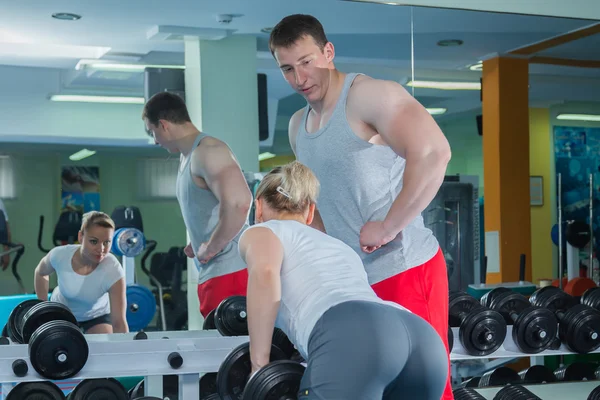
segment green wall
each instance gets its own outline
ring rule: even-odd
[[[19,273],[28,292],[33,292],[33,271],[44,254],[37,246],[40,214],[45,216],[43,246],[49,249],[54,226],[59,217],[60,203],[60,173],[62,165],[76,164],[67,158],[73,152],[7,152],[3,150],[3,154],[10,154],[13,158],[16,171],[17,198],[3,200],[6,206],[12,232],[13,241],[23,243],[26,249],[19,265]],[[172,246],[185,246],[186,235],[184,223],[176,200],[140,201],[136,199],[136,164],[137,156],[129,156],[122,148],[113,152],[103,152],[76,163],[83,166],[98,166],[100,170],[101,196],[101,210],[110,214],[117,205],[135,205],[139,207],[143,217],[145,235],[150,239],[156,240],[158,245],[155,251],[166,252]],[[0,295],[11,295],[19,293],[19,289],[9,269],[1,272],[0,287]],[[141,284],[148,285],[148,280],[140,268],[141,257],[136,257],[136,276]],[[51,287],[56,285],[55,277],[51,282]],[[160,157],[167,157],[166,153]]]

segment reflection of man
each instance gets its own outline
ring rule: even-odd
[[[7,235],[9,244],[10,243],[12,239],[11,237],[11,233],[9,225],[9,219],[4,204],[0,198],[0,210],[3,213],[6,223]],[[2,270],[6,270],[8,267],[10,263],[10,256],[11,255],[7,254],[2,257],[2,258],[1,262]],[[4,251],[8,251],[9,247],[5,245],[3,247]]]

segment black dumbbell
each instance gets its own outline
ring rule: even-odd
[[[221,302],[214,311],[214,325],[221,335],[226,336],[243,336],[248,335],[248,331],[246,305],[246,296],[231,296],[221,301]]]
[[[598,368],[598,364],[589,362],[572,362],[574,363],[557,368],[554,372],[557,381],[571,382],[576,381],[592,380],[596,380],[596,371]]]
[[[597,310],[584,304],[580,304],[577,299],[558,288],[553,286],[546,286],[533,293],[529,300],[532,305],[549,309],[556,314],[559,324],[558,332],[560,340],[573,352],[583,354],[596,350],[600,345],[600,311]]]
[[[67,397],[67,400],[84,400],[93,398],[119,400],[129,400],[129,396],[128,393],[122,384],[114,378],[100,378],[98,379],[85,379],[78,383],[75,388],[71,391]]]
[[[549,348],[557,341],[558,321],[554,313],[546,308],[531,305],[527,298],[521,294],[504,287],[500,287],[487,292],[481,299],[481,304],[500,313],[503,317],[507,324],[512,325],[512,336],[513,340],[519,349],[524,353],[534,354],[539,353]]]
[[[250,384],[249,380],[251,371],[250,352],[250,344],[246,342],[234,348],[225,358],[221,364],[217,374],[217,391],[223,400],[246,400],[254,397],[248,397],[244,394],[247,384]],[[286,363],[274,365],[281,365],[281,367],[272,367],[264,371],[272,371],[265,376],[261,374],[262,378],[257,380],[251,379],[258,383],[253,383],[252,390],[248,394],[254,393],[255,390],[262,393],[265,389],[274,390],[280,390],[279,396],[284,399],[286,393],[294,397],[299,389],[300,379],[297,379],[297,374],[293,371],[304,370],[303,364],[288,360],[288,356],[280,349],[272,343],[270,355],[270,363],[281,361],[286,361]],[[272,387],[269,383],[269,377],[278,376],[271,384],[276,385]],[[280,376],[281,371],[287,372]],[[261,370],[268,368],[265,365]],[[264,379],[264,384],[260,384]],[[259,397],[263,399],[267,397]]]
[[[508,384],[501,389],[497,392],[493,399],[496,400],[542,400],[540,398],[524,387],[520,385],[516,384]]]
[[[487,372],[480,378],[478,385],[481,388],[485,387],[498,386],[503,386],[512,383],[519,383],[521,379],[518,373],[514,370],[508,367],[503,366]]]
[[[203,330],[212,330],[216,329],[215,322],[214,313],[215,315],[215,311],[214,309],[209,312],[204,320],[203,325]]]
[[[39,374],[47,379],[56,380],[67,379],[77,374],[84,366],[88,359],[89,349],[85,337],[79,328],[75,317],[67,307],[60,303],[48,301],[43,302],[38,300],[26,300],[14,308],[9,317],[8,326],[9,334],[14,343],[28,344],[29,350],[30,363]]]
[[[459,340],[466,352],[471,355],[479,356],[483,356],[491,354],[497,350],[502,344],[506,336],[507,327],[504,319],[501,314],[482,305],[473,297],[464,292],[456,291],[451,291],[449,297],[449,323],[450,327],[459,327]]]
[[[65,400],[65,396],[62,390],[54,383],[50,381],[37,381],[33,382],[21,382],[11,389],[6,398],[6,400],[21,400],[32,399]]]
[[[469,387],[460,387],[454,390],[453,391],[453,395],[455,400],[486,400],[483,396],[473,389]]]
[[[552,383],[557,381],[556,376],[550,369],[543,365],[534,365],[519,372],[519,375],[523,384],[533,384]]]

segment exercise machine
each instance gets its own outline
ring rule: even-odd
[[[63,211],[60,215],[57,223],[54,228],[52,239],[53,247],[69,244],[73,244],[78,242],[78,234],[81,228],[83,214],[78,211]],[[38,248],[45,253],[49,253],[51,249],[46,249],[43,245],[43,231],[45,218],[41,214],[38,235]]]
[[[19,286],[21,292],[25,293],[26,290],[17,269],[18,262],[23,255],[26,247],[22,244],[18,244],[9,242],[8,237],[8,230],[7,223],[5,217],[4,212],[0,210],[0,246],[9,248],[5,251],[0,251],[0,258],[10,254],[15,253],[11,266],[11,271],[17,282]]]

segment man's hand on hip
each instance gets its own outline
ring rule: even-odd
[[[396,235],[386,232],[383,221],[368,221],[362,228],[360,232],[360,245],[363,252],[371,253],[395,239]]]

